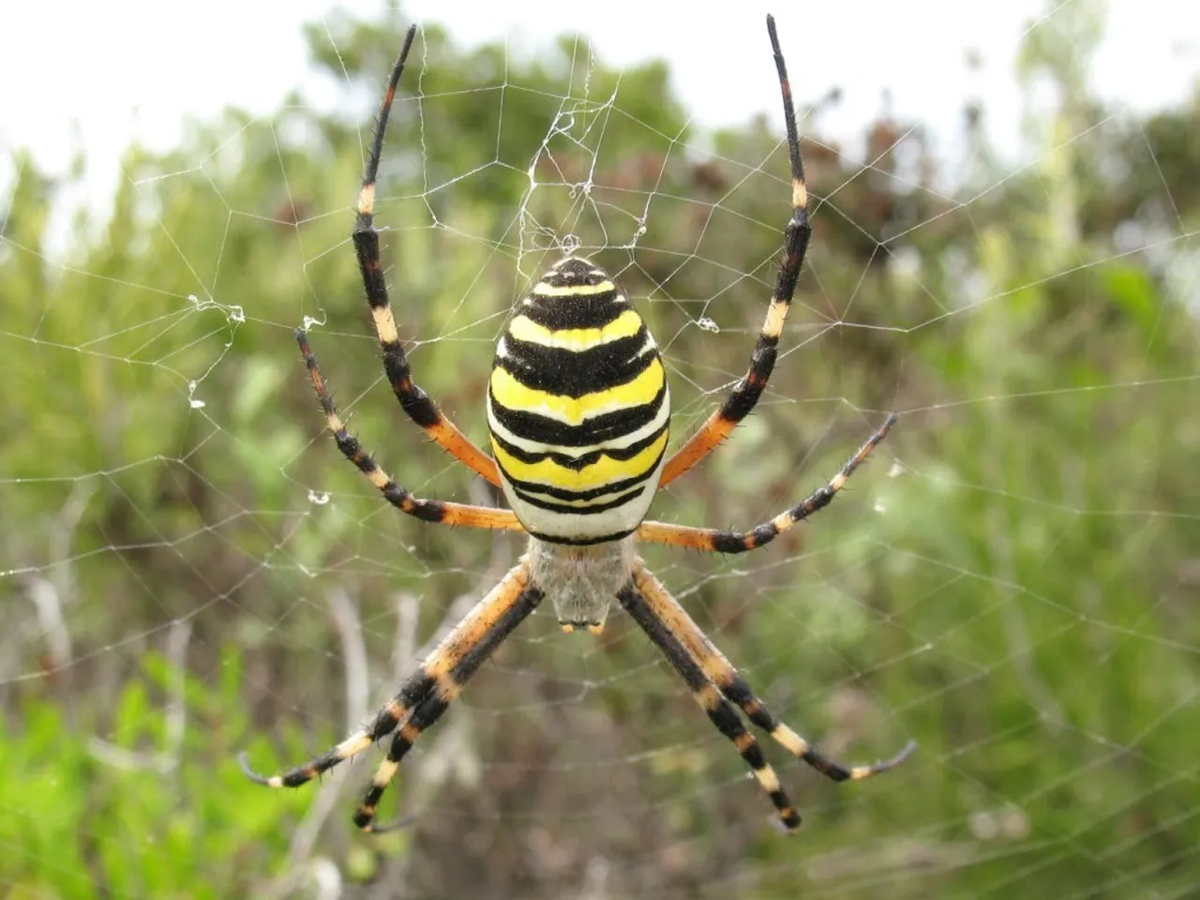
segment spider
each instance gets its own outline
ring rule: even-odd
[[[810,236],[808,201],[790,87],[773,17],[766,17],[782,97],[791,169],[793,211],[784,231],[784,257],[748,370],[721,405],[678,451],[668,458],[669,392],[659,351],[646,325],[610,276],[588,259],[570,255],[549,268],[521,301],[499,341],[489,381],[487,411],[492,457],[473,444],[414,381],[389,301],[373,217],[375,188],[387,120],[417,27],[409,28],[379,109],[352,235],[387,379],[404,411],[442,448],[504,493],[511,511],[417,498],[387,475],[348,431],[333,402],[303,327],[295,336],[327,423],[342,454],[400,511],[427,522],[528,533],[529,549],[493,589],[465,616],[365,727],[310,761],[271,778],[255,773],[241,756],[243,771],[255,782],[275,788],[298,787],[392,734],[390,746],[353,820],[365,832],[385,830],[374,822],[378,803],[416,739],[439,719],[484,661],[549,595],[563,631],[601,632],[613,597],[667,658],[718,730],[735,745],[789,832],[802,820],[737,710],[791,753],[836,782],[864,779],[898,767],[913,751],[913,741],[888,761],[848,767],[824,755],[776,717],[636,554],[638,541],[723,553],[740,553],[763,546],[828,504],[891,428],[897,417],[891,413],[830,481],[793,507],[744,533],[691,527],[644,520],[653,496],[710,454],[755,407],[771,372]]]

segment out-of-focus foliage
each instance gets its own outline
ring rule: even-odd
[[[1200,878],[1196,748],[1200,629],[1195,613],[1200,497],[1196,303],[1178,289],[1200,215],[1195,180],[1200,101],[1141,120],[1108,116],[1080,78],[1091,19],[1055,42],[1049,28],[1031,29],[1020,72],[1060,88],[1061,108],[1028,124],[1036,163],[1007,173],[990,152],[978,108],[966,118],[973,153],[968,183],[954,186],[911,123],[880,117],[864,137],[869,170],[820,136],[820,114],[805,120],[804,150],[817,203],[813,247],[771,394],[736,438],[658,504],[656,518],[749,526],[808,492],[881,417],[848,409],[907,411],[877,460],[818,522],[756,556],[725,561],[646,554],[782,716],[842,756],[883,755],[914,736],[920,755],[889,778],[839,790],[788,764],[780,768],[810,821],[802,837],[781,839],[737,759],[639,638],[615,620],[608,638],[586,648],[539,620],[502,651],[443,722],[452,771],[399,781],[395,795],[424,816],[399,835],[363,839],[346,822],[366,766],[355,766],[340,800],[307,816],[319,793],[277,794],[247,783],[232,760],[242,748],[261,766],[301,761],[346,729],[347,644],[325,599],[349,596],[361,621],[373,697],[392,683],[396,597],[420,594],[422,641],[461,594],[473,595],[520,551],[517,542],[404,522],[366,489],[324,438],[291,332],[309,316],[316,348],[357,430],[399,480],[424,495],[478,501],[489,496],[406,426],[379,376],[347,234],[367,124],[290,105],[266,123],[231,110],[222,122],[196,124],[180,150],[160,157],[131,146],[109,220],[80,230],[60,268],[41,251],[57,186],[24,158],[0,236],[0,334],[9,438],[0,444],[0,565],[9,632],[0,637],[0,895],[18,897],[303,895],[328,860],[369,894],[567,896],[603,860],[610,896],[1135,896],[1183,896]],[[523,60],[494,45],[465,52],[432,26],[394,112],[378,205],[398,314],[421,382],[477,440],[491,343],[513,298],[566,232],[578,234],[641,303],[670,361],[680,436],[711,410],[716,390],[743,371],[774,272],[789,191],[776,117],[712,136],[712,157],[688,152],[687,118],[660,63],[615,72],[574,37]],[[339,22],[334,57],[323,28],[311,34],[317,64],[372,93],[399,42],[399,26]]]

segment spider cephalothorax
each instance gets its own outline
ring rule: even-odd
[[[382,103],[361,190],[353,239],[389,382],[407,415],[444,449],[504,493],[512,511],[417,498],[390,478],[343,426],[303,329],[296,334],[310,377],[338,448],[389,501],[404,513],[429,522],[529,533],[531,547],[505,577],[466,615],[367,726],[322,755],[283,774],[264,778],[243,765],[251,779],[272,787],[299,786],[391,734],[391,744],[354,819],[360,829],[372,831],[377,804],[414,741],[437,720],[495,648],[549,595],[564,629],[601,630],[614,597],[671,663],[715,726],[733,743],[791,831],[801,819],[738,712],[789,751],[835,781],[862,779],[896,767],[912,752],[911,743],[890,761],[850,768],[826,757],[771,714],[742,677],[636,555],[636,542],[659,543],[705,551],[740,553],[760,547],[828,504],[889,430],[896,417],[890,415],[832,479],[796,505],[746,532],[694,528],[644,520],[653,496],[710,453],[755,406],[768,381],[810,237],[808,201],[789,84],[772,17],[767,23],[782,94],[791,168],[792,213],[784,231],[784,257],[748,371],[698,431],[668,457],[669,393],[659,351],[645,324],[612,279],[590,260],[569,256],[551,267],[522,299],[499,342],[486,400],[493,458],[469,441],[414,382],[388,299],[373,216],[375,185],[388,115],[416,31],[410,27]]]

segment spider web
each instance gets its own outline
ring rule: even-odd
[[[11,438],[0,449],[1,579],[8,627],[0,639],[0,690],[7,739],[0,745],[0,883],[19,896],[448,896],[605,897],[1190,896],[1200,876],[1198,559],[1196,241],[1194,56],[1176,56],[1163,109],[1114,93],[1112,69],[1151,64],[1125,7],[1103,10],[1079,0],[1013,13],[999,58],[963,61],[963,47],[909,24],[901,42],[861,45],[859,32],[897,34],[878,9],[808,34],[825,10],[781,17],[814,206],[815,236],[771,385],[756,411],[710,459],[655,500],[654,519],[748,529],[824,482],[891,409],[901,413],[895,430],[829,509],[759,552],[724,558],[646,548],[646,560],[781,719],[840,759],[869,762],[917,739],[918,754],[889,776],[839,788],[762,740],[806,822],[799,836],[779,836],[761,791],[646,638],[616,610],[603,637],[562,636],[547,609],[521,627],[407,758],[381,814],[414,817],[407,830],[362,838],[348,820],[382,750],[293,793],[248,785],[233,760],[241,749],[266,771],[305,761],[357,727],[523,549],[517,538],[425,526],[396,514],[340,457],[324,433],[291,334],[304,323],[350,425],[389,473],[420,496],[494,505],[499,497],[432,446],[404,418],[381,375],[347,234],[375,97],[410,13],[317,16],[305,92],[282,104],[194,120],[168,150],[127,147],[115,189],[79,160],[50,179],[16,134],[0,226],[0,282]],[[507,43],[427,13],[394,112],[376,206],[394,305],[418,380],[473,439],[486,441],[481,400],[495,340],[514,300],[564,250],[589,253],[614,273],[653,327],[670,370],[675,444],[694,430],[745,370],[773,283],[790,192],[777,85],[758,9],[695,25],[665,68],[619,42],[655,25],[635,13],[576,38],[551,13],[523,11]],[[912,53],[948,57],[937,84],[906,88]],[[202,47],[216,68],[231,67],[235,11],[216,11],[224,37]],[[697,60],[735,101],[721,113],[690,82]]]

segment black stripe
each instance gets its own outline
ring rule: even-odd
[[[478,642],[466,652],[450,670],[450,677],[460,684],[465,684],[502,641],[526,618],[537,608],[544,596],[540,589],[530,586],[525,589],[513,605],[498,619]]]
[[[781,264],[774,295],[774,297],[790,304],[793,298],[798,279],[806,254],[811,232],[811,226],[806,207],[793,208],[793,215],[785,227],[784,240],[784,259]],[[804,184],[802,171],[798,173],[793,166],[793,178]],[[799,160],[798,145],[796,159]]]
[[[654,398],[646,404],[624,408],[585,419],[580,425],[574,426],[534,413],[510,409],[501,405],[489,388],[489,393],[493,415],[506,430],[521,438],[553,446],[574,447],[598,444],[627,435],[651,422],[656,418],[665,399],[667,387],[665,382]]]
[[[294,767],[280,777],[284,787],[298,787],[319,776],[344,760],[338,753],[336,747],[304,765]],[[268,779],[263,779],[258,783],[267,784]]]
[[[612,322],[622,313],[632,307],[615,290],[599,294],[580,296],[565,295],[552,297],[532,294],[527,299],[532,302],[520,304],[519,311],[537,324],[552,330],[557,330],[602,327]]]
[[[386,787],[373,786],[367,792],[362,803],[356,811],[353,820],[354,824],[361,829],[369,825],[374,817],[375,809]]]
[[[582,538],[554,535],[530,530],[528,535],[541,541],[568,546],[590,546],[620,540],[636,531],[636,527],[610,534],[596,537],[590,536]]]
[[[713,551],[720,553],[741,553],[758,548],[772,541],[780,532],[775,523],[771,521],[757,526],[750,532],[745,533],[729,531],[716,532],[712,536]]]
[[[438,424],[442,417],[436,406],[423,389],[412,381],[411,370],[402,346],[399,342],[380,342],[384,352],[384,370],[391,386],[402,407],[414,422],[423,428],[428,428]]]
[[[562,505],[536,498],[514,488],[514,494],[523,501],[533,506],[560,514],[585,515],[597,514],[621,507],[642,494],[646,490],[643,486],[620,496],[612,501],[581,507]]]
[[[390,705],[395,704],[410,710],[429,696],[436,686],[436,680],[422,667],[407,680],[393,697],[391,703],[382,708],[369,728],[368,733],[374,741],[393,731],[399,723],[390,710]]]
[[[425,699],[433,691],[437,684],[437,679],[427,673],[423,666],[403,685],[394,699],[404,706],[411,707]]]
[[[652,642],[658,646],[673,667],[693,692],[697,692],[709,683],[702,671],[690,657],[677,639],[652,609],[631,581],[617,593],[617,597],[621,606],[645,632]]]
[[[753,352],[750,368],[746,376],[739,381],[724,403],[721,409],[722,416],[728,421],[739,422],[747,416],[757,403],[759,398],[766,386],[776,362],[778,338],[760,334]]]
[[[498,462],[498,466],[503,473],[506,480],[519,492],[530,492],[544,494],[564,500],[587,500],[616,492],[643,483],[655,472],[665,453],[665,445],[663,450],[645,471],[635,476],[607,483],[596,488],[579,491],[561,488],[539,482],[533,482],[516,479]]]
[[[407,724],[423,732],[434,724],[449,706],[449,701],[444,699],[435,693],[423,700],[415,709]],[[397,762],[399,758],[393,758],[389,752],[389,759]]]
[[[723,694],[732,702],[738,705],[748,717],[752,723],[769,733],[774,731],[780,723],[763,705],[754,694],[748,684],[740,674],[734,672],[728,684],[718,684]]]
[[[370,223],[370,217],[365,217],[359,214],[352,237],[367,298],[372,309],[376,309],[389,305],[385,279],[380,263],[379,236]]]
[[[587,394],[599,392],[630,381],[646,370],[659,355],[653,346],[647,346],[647,329],[644,322],[634,336],[614,340],[583,351],[573,351],[519,340],[506,333],[504,340],[507,353],[502,357],[497,355],[495,365],[505,370],[527,387],[576,398]]]
[[[520,492],[529,492],[546,495],[562,500],[588,500],[628,489],[645,481],[657,466],[658,459],[654,465],[646,472],[636,476],[607,484],[596,488],[582,491],[573,491],[535,482],[527,482],[514,479],[504,470],[505,478]]]
[[[705,710],[711,722],[723,735],[736,745],[736,741],[747,733],[745,728],[732,706],[726,701],[722,699],[715,708]],[[761,771],[766,768],[766,761],[756,740],[739,753],[753,771]]]
[[[578,471],[597,462],[603,455],[622,462],[631,459],[659,439],[670,424],[664,421],[664,425],[646,437],[635,442],[624,448],[604,448],[576,457],[552,451],[529,452],[512,445],[500,436],[493,433],[493,440],[512,456],[523,462],[533,464],[549,459],[562,468]]]

